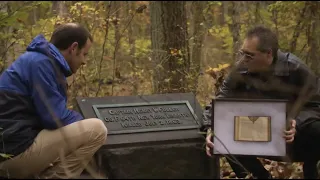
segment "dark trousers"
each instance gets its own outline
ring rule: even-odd
[[[315,179],[319,178],[317,168],[317,163],[320,159],[320,121],[316,121],[306,125],[301,129],[297,131],[294,142],[289,146],[290,150],[289,156],[291,161],[298,162],[302,162],[304,163],[303,167],[304,179]],[[240,163],[251,173],[252,173],[255,178],[261,179],[270,178],[271,176],[261,163],[256,157],[248,156],[235,156]],[[233,170],[236,174],[238,178],[244,178],[247,174],[243,168],[237,164],[233,162],[228,160],[229,163]],[[261,158],[266,158],[271,160],[282,161],[281,158],[263,157]]]

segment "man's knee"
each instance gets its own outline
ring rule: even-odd
[[[103,122],[102,120],[95,118],[89,118],[91,119],[86,119],[82,121],[84,125],[85,131],[87,131],[91,132],[91,135],[88,137],[85,138],[89,138],[89,141],[97,141],[103,144],[106,141],[108,132],[107,128]]]

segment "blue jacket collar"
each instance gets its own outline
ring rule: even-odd
[[[64,75],[67,77],[73,74],[67,62],[63,56],[60,52],[54,45],[47,41],[43,35],[41,34],[37,36],[36,36],[28,46],[26,50],[28,51],[32,51],[41,53],[46,55],[50,58],[54,60],[54,61],[61,69]]]

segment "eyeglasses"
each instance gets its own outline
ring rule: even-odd
[[[242,60],[242,58],[244,58],[250,60],[254,59],[254,55],[250,54],[247,53],[241,50],[239,50],[237,54],[237,58],[238,56],[237,60]]]
[[[239,65],[243,65],[243,63],[245,63],[254,59],[254,55],[248,53],[241,50],[239,50],[237,54],[236,52],[236,64]]]

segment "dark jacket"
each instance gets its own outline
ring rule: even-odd
[[[245,68],[237,67],[232,70],[226,78],[220,88],[216,98],[225,98],[264,99],[280,99],[289,101],[287,107],[288,113],[294,112],[292,116],[297,120],[297,127],[301,127],[307,123],[316,120],[320,120],[320,103],[318,94],[319,80],[305,64],[296,56],[290,53],[284,53],[278,50],[278,55],[274,59],[271,70],[265,74],[249,73]],[[211,105],[206,107],[204,114],[204,126],[209,127],[211,126]],[[300,110],[291,111],[296,102],[303,102]]]
[[[78,113],[67,109],[66,84],[66,77],[71,75],[72,73],[66,61],[57,48],[46,40],[42,35],[35,37],[28,47],[26,52],[13,62],[11,66],[2,73],[0,77],[0,128],[1,126],[0,152],[13,155],[17,155],[25,151],[33,142],[38,133],[44,129],[55,129],[58,127],[54,118],[58,119],[64,126],[84,118]]]

